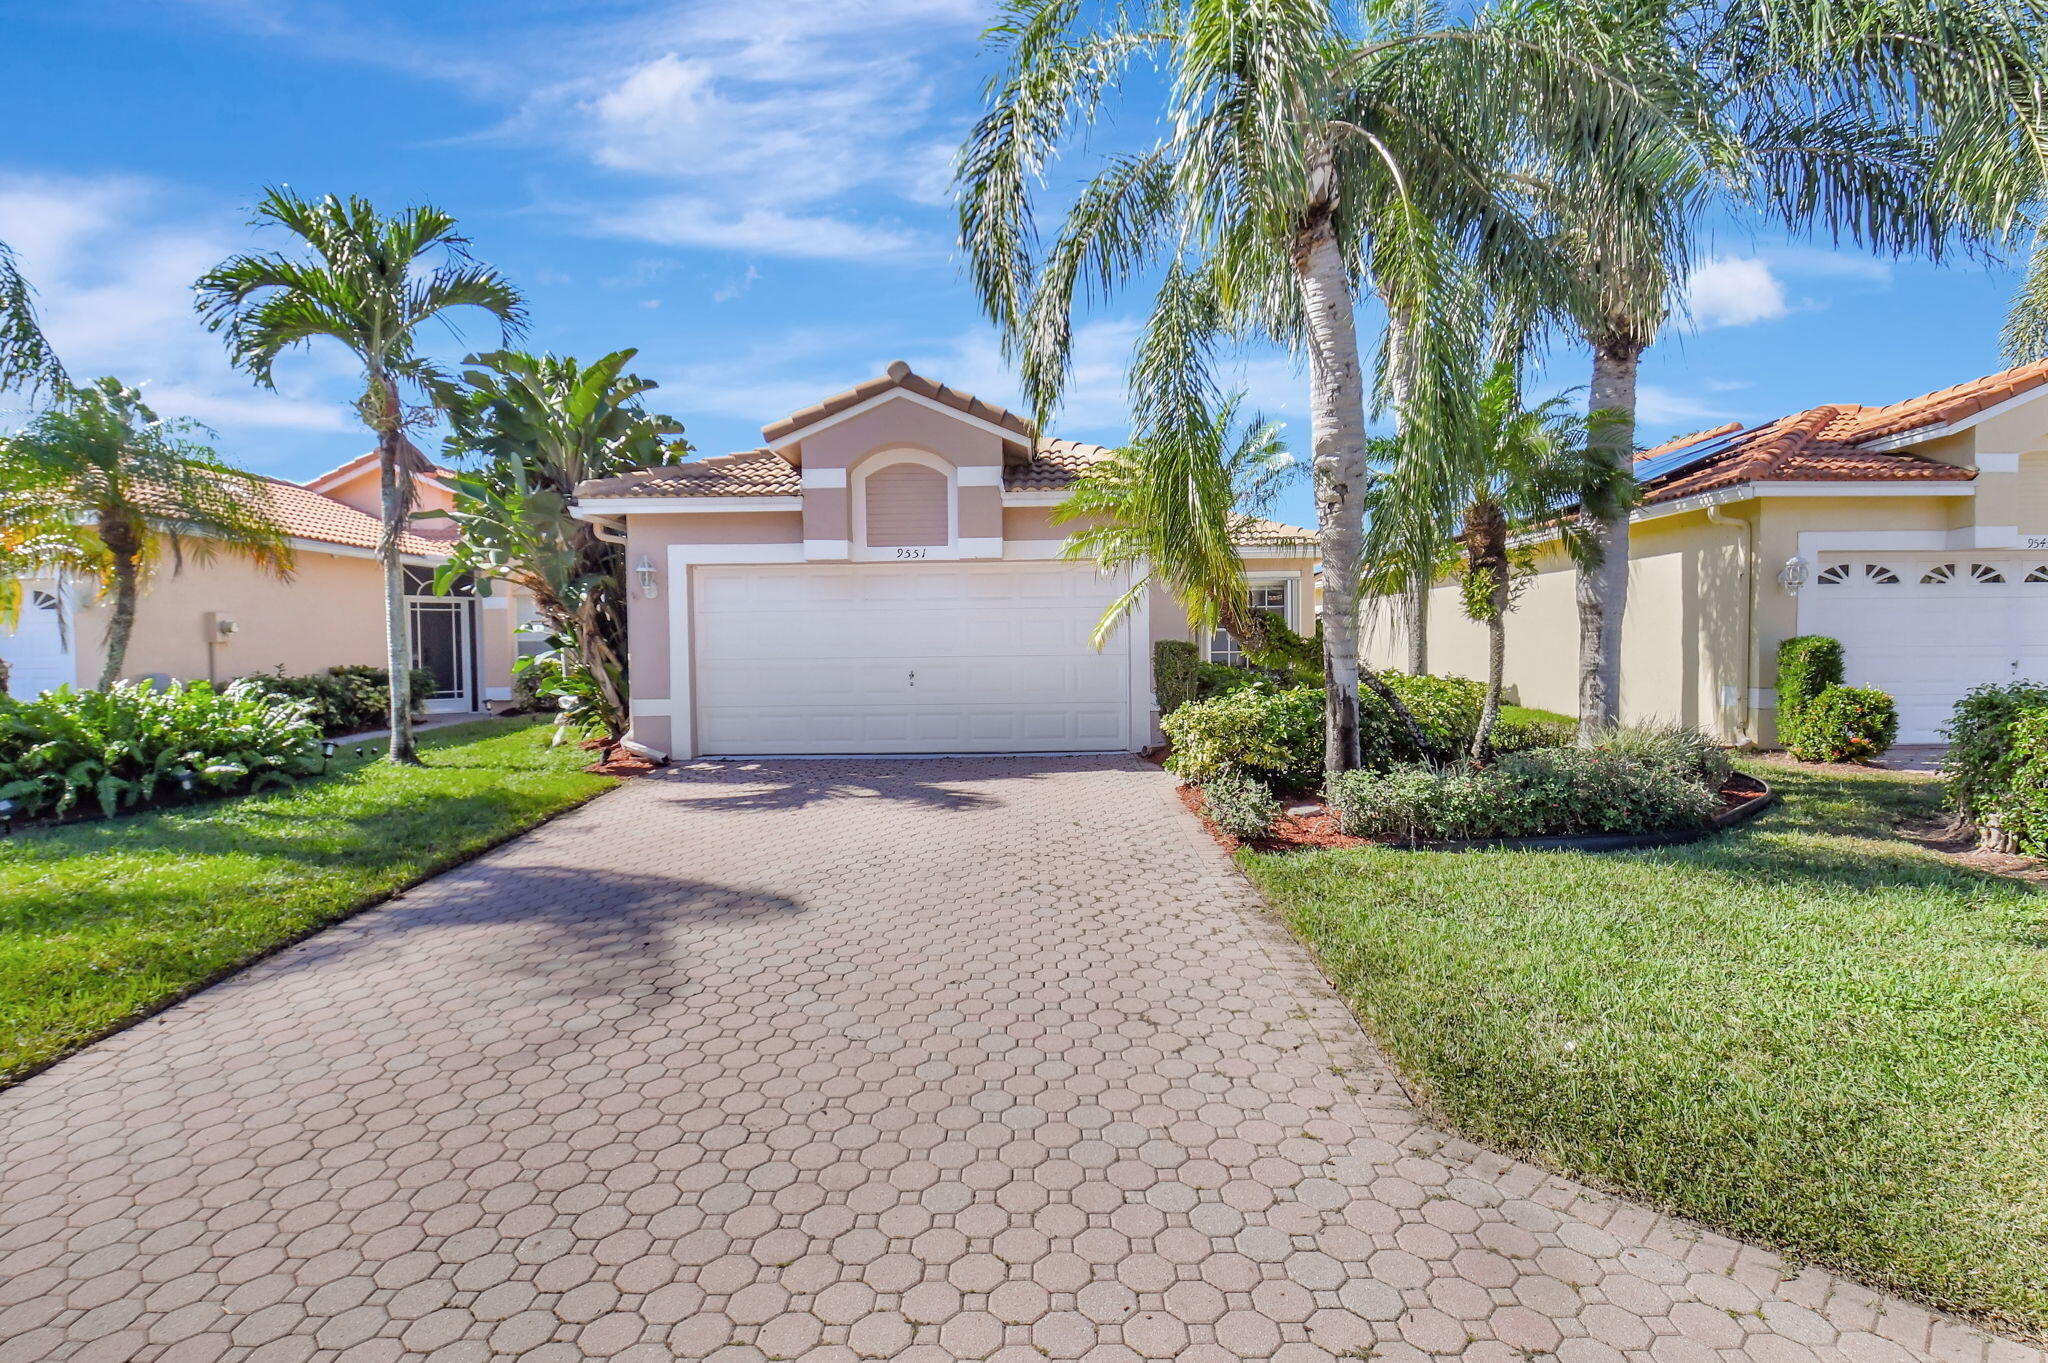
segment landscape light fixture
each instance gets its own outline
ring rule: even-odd
[[[10,837],[13,831],[12,825],[18,809],[16,801],[10,798],[0,799],[0,830]]]
[[[332,739],[326,739],[321,742],[322,764],[322,772],[326,772],[328,764],[338,751],[340,745]]]
[[[194,788],[195,778],[193,771],[188,767],[181,767],[171,773],[182,792],[188,796],[192,794]]]

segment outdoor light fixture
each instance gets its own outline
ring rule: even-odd
[[[657,598],[656,569],[650,558],[643,554],[635,569],[643,595],[647,599]]]
[[[1803,558],[1796,554],[1785,561],[1776,578],[1787,593],[1796,596],[1809,579],[1809,566]]]
[[[171,773],[183,794],[190,795],[194,788],[195,777],[192,769],[180,767]]]
[[[321,748],[323,763],[322,769],[324,774],[328,764],[338,751],[340,745],[332,739],[322,740]]]
[[[10,798],[0,800],[0,827],[8,835],[12,834],[12,824],[18,808],[16,801]]]

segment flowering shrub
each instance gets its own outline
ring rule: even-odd
[[[190,781],[194,790],[225,794],[289,783],[298,775],[318,769],[318,734],[308,701],[278,698],[246,680],[220,690],[200,681],[158,690],[148,684],[118,683],[108,691],[74,691],[66,685],[27,702],[0,698],[0,799],[13,800],[22,815],[65,814],[88,798],[110,817],[121,808],[147,804]]]
[[[1792,734],[1785,740],[1789,751],[1800,760],[1816,762],[1864,762],[1882,755],[1896,739],[1898,720],[1894,699],[1881,690],[1836,684],[1828,686],[1800,706]]]

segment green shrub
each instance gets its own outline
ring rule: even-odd
[[[1970,689],[1957,704],[1942,736],[1951,744],[1942,762],[1946,799],[1967,822],[1984,822],[2013,788],[2018,768],[2028,755],[2018,741],[2018,725],[2036,714],[2048,712],[2048,685],[2022,682],[2005,685],[1983,685]]]
[[[2020,716],[2008,729],[2009,751],[2001,784],[1980,802],[1979,816],[1995,847],[2036,856],[2048,855],[2048,709],[2034,709]]]
[[[1497,721],[1490,737],[1491,746],[1497,755],[1552,747],[1571,746],[1576,742],[1577,726],[1572,721],[1533,714],[1503,713]]]
[[[1222,831],[1239,840],[1249,840],[1264,835],[1281,812],[1281,805],[1266,786],[1250,778],[1231,773],[1223,773],[1210,780],[1202,789],[1205,808],[1209,816]]]
[[[1183,705],[1196,699],[1196,671],[1200,656],[1195,645],[1185,640],[1159,640],[1154,646],[1153,663],[1154,690],[1161,716],[1169,715]]]
[[[1432,756],[1441,761],[1465,752],[1476,729],[1484,697],[1483,684],[1458,677],[1414,676],[1395,671],[1382,671],[1378,675],[1414,717],[1431,745],[1431,754],[1418,753],[1405,725],[1381,697],[1362,685],[1359,696],[1361,765],[1368,768],[1383,768]]]
[[[1633,832],[1696,826],[1708,820],[1718,807],[1717,793],[1688,772],[1607,748],[1542,749],[1511,755],[1484,769],[1461,764],[1441,769],[1412,764],[1381,772],[1345,772],[1332,781],[1326,795],[1344,833],[1403,841]]]
[[[340,665],[319,673],[289,676],[280,669],[275,675],[260,675],[249,679],[273,696],[309,702],[311,716],[324,736],[384,728],[388,722],[388,674],[385,669],[363,665]],[[410,673],[415,715],[424,713],[424,699],[436,685],[432,672],[414,668]]]
[[[1717,792],[1733,772],[1733,762],[1726,750],[1705,732],[1691,726],[1652,723],[1617,727],[1605,735],[1595,746],[1610,753],[1649,766],[1666,768],[1696,781]]]
[[[559,682],[561,669],[558,659],[551,652],[531,656],[515,662],[512,687],[514,713],[552,712],[556,707],[549,696],[549,690]]]
[[[0,700],[0,798],[13,799],[25,815],[64,814],[89,798],[110,818],[118,810],[185,793],[181,781],[189,777],[195,791],[224,794],[282,784],[319,767],[318,732],[305,701],[280,697],[246,680],[219,691],[203,681],[157,690],[149,684],[118,683],[108,692],[77,692],[66,686],[29,701]]]
[[[1800,760],[1819,762],[1867,761],[1883,754],[1896,738],[1898,721],[1896,707],[1891,697],[1880,689],[1831,685],[1801,705],[1788,750]]]
[[[1199,661],[1195,669],[1195,699],[1199,701],[1211,699],[1262,681],[1270,685],[1285,687],[1285,683],[1267,673],[1251,668]]]
[[[1839,641],[1826,636],[1806,635],[1787,638],[1778,647],[1777,701],[1776,716],[1779,742],[1789,749],[1797,742],[1800,716],[1805,706],[1829,686],[1841,683],[1844,678],[1843,652]]]
[[[1166,766],[1184,779],[1204,785],[1225,774],[1250,775],[1284,789],[1310,789],[1319,781],[1323,746],[1323,694],[1320,688],[1279,688],[1260,676],[1242,686],[1209,699],[1185,704],[1161,721],[1173,748]]]

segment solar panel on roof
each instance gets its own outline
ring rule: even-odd
[[[1725,451],[1751,434],[1754,428],[1748,428],[1686,446],[1636,463],[1633,470],[1638,485],[1645,485],[1655,480],[1690,468]]]

